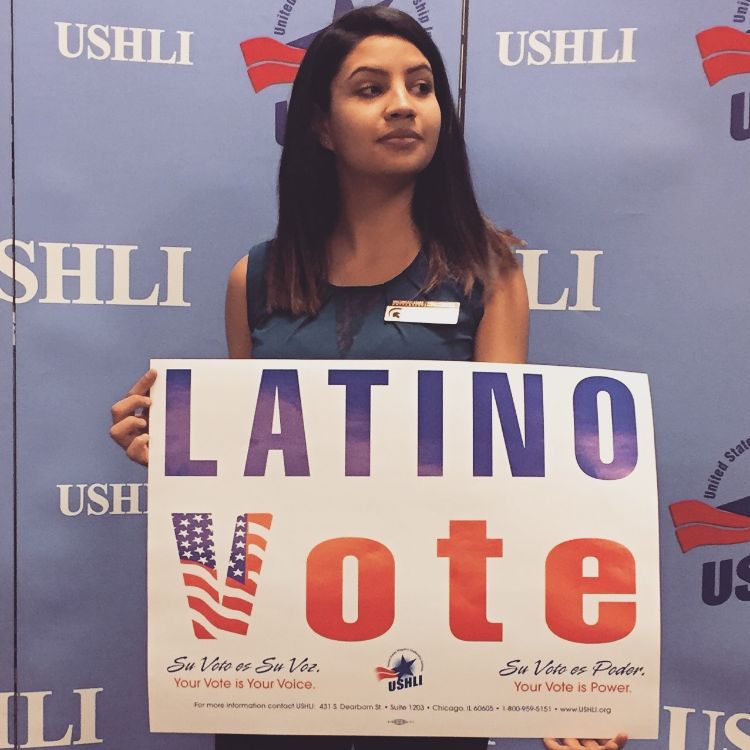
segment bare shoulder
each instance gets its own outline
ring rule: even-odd
[[[483,316],[478,327],[475,340],[474,361],[521,363],[526,362],[528,345],[528,326],[529,310],[527,290],[522,270],[516,265],[500,273],[491,288],[486,291]]]
[[[227,345],[230,358],[250,358],[252,349],[252,344],[247,315],[247,269],[248,257],[244,256],[234,264],[230,272],[226,291],[225,314],[225,324]]]
[[[230,272],[228,284],[228,287],[237,289],[241,288],[244,294],[246,291],[246,282],[247,274],[248,256],[245,255],[235,263]]]
[[[502,271],[497,277],[494,283],[488,291],[486,301],[492,304],[503,297],[512,302],[523,303],[528,309],[528,298],[525,280],[522,269],[519,265],[515,265]]]

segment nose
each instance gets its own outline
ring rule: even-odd
[[[393,86],[387,105],[386,115],[387,119],[411,119],[415,117],[415,110],[409,92],[404,84]]]

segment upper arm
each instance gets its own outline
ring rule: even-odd
[[[528,297],[523,273],[520,268],[515,267],[502,275],[485,299],[484,313],[477,330],[474,347],[474,361],[517,363],[526,363],[528,347],[528,326],[529,312]]]
[[[236,263],[230,273],[227,285],[225,308],[225,324],[227,345],[230,358],[250,358],[252,353],[252,342],[248,324],[246,287],[247,283],[247,265],[248,259],[246,255]]]

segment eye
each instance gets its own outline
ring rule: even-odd
[[[373,98],[381,94],[383,90],[381,85],[375,84],[370,84],[358,88],[356,94],[364,98]]]
[[[416,95],[421,96],[427,96],[433,93],[434,89],[434,84],[428,80],[424,80],[416,83],[412,88]]]

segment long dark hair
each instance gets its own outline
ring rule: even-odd
[[[417,177],[412,206],[413,219],[421,235],[429,266],[425,290],[452,276],[468,291],[478,282],[489,286],[497,275],[516,264],[509,245],[515,238],[494,228],[481,214],[473,190],[462,132],[454,107],[444,63],[432,39],[410,15],[394,9],[372,6],[352,10],[321,31],[311,44],[297,74],[290,101],[278,181],[279,211],[277,234],[270,248],[266,272],[267,307],[271,311],[317,314],[323,302],[327,272],[325,244],[334,227],[339,208],[339,194],[334,155],[321,146],[312,126],[316,110],[327,113],[330,106],[331,83],[345,57],[362,39],[373,35],[401,37],[419,49],[432,67],[436,98],[441,111],[441,127],[435,153],[429,165]]]

